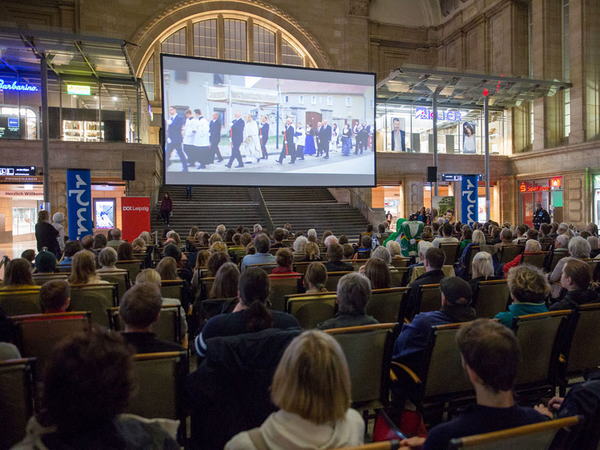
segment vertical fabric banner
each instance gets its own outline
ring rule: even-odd
[[[121,219],[123,239],[131,243],[135,239],[144,231],[150,232],[150,197],[121,197],[122,221]]]
[[[77,240],[87,235],[93,235],[93,230],[91,192],[91,175],[89,169],[67,169],[68,225],[68,235],[71,240]]]
[[[473,223],[478,221],[478,183],[476,174],[467,176],[463,175],[462,178],[461,194],[462,212],[462,222],[472,227]]]

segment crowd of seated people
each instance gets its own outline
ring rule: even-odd
[[[421,240],[417,257],[406,261],[409,268],[424,266],[425,272],[408,285],[406,308],[416,315],[404,324],[393,347],[392,359],[417,371],[432,326],[466,322],[456,343],[463,357],[465,370],[477,393],[477,403],[455,419],[432,428],[426,440],[408,439],[402,445],[413,447],[443,448],[451,438],[546,420],[539,412],[517,406],[511,392],[518,364],[519,349],[510,332],[516,317],[555,310],[578,309],[580,305],[600,302],[589,261],[595,243],[597,248],[597,227],[579,233],[567,224],[541,224],[540,233],[526,227],[492,223],[468,225],[432,222],[431,241]],[[271,233],[258,224],[253,229],[217,227],[213,234],[193,228],[184,242],[173,229],[166,232],[153,266],[144,269],[120,300],[119,314],[124,325],[120,345],[130,344],[128,352],[146,353],[184,350],[189,335],[191,350],[203,365],[211,340],[260,332],[269,329],[289,330],[301,328],[292,314],[270,309],[270,286],[277,275],[292,274],[302,277],[302,291],[311,294],[327,292],[329,272],[352,272],[337,281],[335,316],[318,324],[320,330],[378,324],[377,319],[365,313],[373,290],[390,288],[394,260],[403,259],[398,238],[379,246],[387,228],[366,231],[357,245],[350,245],[345,235],[338,238],[328,230],[320,237],[316,230],[292,233],[290,228],[278,228]],[[264,439],[269,448],[331,448],[314,444],[358,445],[364,437],[364,421],[355,417],[347,394],[334,413],[335,399],[328,400],[326,410],[314,415],[318,407],[303,409],[294,396],[295,389],[301,389],[307,397],[318,391],[318,382],[308,378],[294,379],[298,357],[306,367],[315,362],[326,377],[327,364],[334,364],[337,375],[344,376],[345,357],[318,362],[321,351],[329,358],[342,351],[332,347],[333,339],[317,331],[303,333],[286,348],[275,375],[270,398],[279,411],[272,414],[256,432],[248,430],[234,437],[225,448],[261,448],[254,439]],[[120,230],[111,230],[111,240],[96,237],[82,241],[66,241],[62,260],[71,270],[67,281],[47,281],[40,292],[45,313],[56,313],[69,310],[69,285],[106,284],[101,273],[126,270],[117,268],[118,261],[130,261],[153,246],[150,233],[136,239],[135,246],[122,240]],[[53,273],[60,263],[51,252],[41,251],[33,259],[17,258],[7,264],[1,290],[36,287],[32,274]],[[508,309],[495,315],[498,322],[477,319],[472,303],[478,282],[503,279],[496,274],[504,274],[511,295]],[[152,329],[160,318],[162,305],[180,307],[180,345],[157,338]],[[551,270],[521,263],[522,254],[539,253],[543,244],[550,244],[550,253],[565,254]],[[416,309],[422,285],[439,284],[441,302],[439,311],[420,312]],[[221,310],[199,326],[192,318],[204,300],[230,300]],[[160,293],[163,281],[182,281],[182,298],[167,298]],[[523,253],[501,266],[497,260],[503,247],[524,244]],[[458,261],[447,261],[440,244],[456,243]],[[444,264],[456,264],[457,277],[445,276]],[[11,346],[11,334],[0,335],[0,361],[4,344]],[[275,381],[281,370],[290,402],[286,402],[281,391],[283,380]],[[407,397],[401,386],[393,386],[393,399]],[[271,277],[262,269],[250,265],[273,265]],[[467,256],[473,247],[481,247],[470,260]],[[109,418],[114,427],[121,409]],[[297,270],[298,263],[306,264],[305,274]],[[507,368],[500,368],[496,358],[505,360]],[[557,410],[559,399],[548,405]],[[278,440],[285,434],[291,442]],[[76,431],[69,439],[80,439]],[[58,432],[57,439],[68,439]],[[8,359],[17,355],[8,351]],[[3,314],[0,309],[0,332]],[[207,281],[209,289],[201,290]]]

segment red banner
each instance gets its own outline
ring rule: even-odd
[[[122,221],[122,233],[123,239],[131,243],[135,239],[144,231],[150,232],[151,221],[150,210],[150,197],[121,197]]]

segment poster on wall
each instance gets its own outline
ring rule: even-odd
[[[463,153],[468,154],[476,154],[476,126],[475,122],[463,122]]]
[[[105,198],[101,199],[94,199],[94,209],[95,227],[98,229],[111,229],[115,227],[115,199],[108,199]]]
[[[77,240],[87,235],[93,235],[92,207],[91,194],[91,177],[89,169],[67,169],[67,176],[68,218],[68,231],[70,240]]]
[[[478,221],[484,223],[482,222],[487,222],[486,199],[485,197],[479,197],[478,200]]]
[[[131,242],[139,236],[144,231],[150,231],[150,197],[121,197],[122,221],[122,230],[123,238],[129,242]]]
[[[391,145],[391,151],[406,151],[405,142],[405,119],[403,118],[394,117],[392,120]]]
[[[438,210],[438,217],[445,219],[443,220],[453,221],[455,213],[455,198],[452,196],[434,196],[432,199],[432,207]]]
[[[468,176],[463,174],[461,185],[461,194],[462,214],[461,216],[462,222],[472,227],[473,223],[478,221],[478,190],[477,175]]]

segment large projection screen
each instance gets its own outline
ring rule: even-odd
[[[164,143],[164,181],[170,185],[280,186],[376,187],[375,140],[375,74],[346,72],[221,61],[161,54]]]

